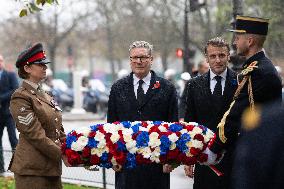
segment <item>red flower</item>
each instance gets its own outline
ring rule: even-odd
[[[148,125],[148,123],[144,121],[143,120],[141,124],[143,127],[147,127]]]
[[[77,165],[82,163],[82,161],[79,154],[76,152],[70,149],[67,149],[65,152],[65,153],[68,158],[68,162],[72,165]]]
[[[87,158],[90,156],[91,151],[89,147],[85,147],[82,152],[82,157]]]
[[[118,164],[123,165],[126,161],[126,153],[122,152],[116,152],[114,155],[114,157],[116,160]]]
[[[204,141],[204,137],[200,134],[196,134],[194,137],[194,139],[201,141]]]
[[[93,131],[91,132],[90,132],[88,137],[90,138],[94,138],[96,134],[97,133]]]
[[[155,84],[154,84],[152,89],[156,89],[160,88],[160,82],[158,81],[157,80]]]
[[[90,161],[91,164],[94,165],[98,165],[100,162],[100,158],[96,155],[92,155]]]
[[[177,149],[173,149],[175,150],[170,150],[167,157],[168,160],[175,160],[177,157],[179,153],[179,150]]]
[[[196,163],[197,163],[197,158],[195,157],[187,157],[185,158],[183,163],[187,165],[192,165]]]
[[[201,153],[198,157],[198,162],[202,163],[207,161],[208,157],[208,155],[204,153]]]
[[[195,156],[199,154],[200,150],[200,149],[192,147],[190,149],[190,153]]]

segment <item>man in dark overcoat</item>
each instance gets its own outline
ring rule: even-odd
[[[178,120],[177,96],[175,86],[168,81],[157,76],[155,72],[150,69],[153,62],[153,52],[152,45],[144,41],[136,41],[131,45],[129,50],[130,54],[130,64],[132,71],[128,76],[119,80],[112,86],[109,99],[107,120],[108,122],[123,121],[164,121],[173,122]],[[121,169],[123,170],[116,170],[115,179],[115,189],[170,189],[170,172],[172,169],[170,165],[164,165],[152,164],[150,165],[143,165],[131,170]]]
[[[236,25],[235,29],[231,31],[235,32],[235,39],[234,44],[236,45],[238,54],[244,56],[246,60],[243,65],[243,70],[238,76],[238,88],[233,101],[228,110],[224,115],[221,122],[218,125],[218,129],[216,133],[216,137],[211,142],[207,151],[209,155],[209,160],[212,162],[207,162],[207,164],[214,163],[214,157],[216,154],[235,146],[237,141],[238,137],[242,135],[241,124],[241,118],[244,111],[249,108],[253,111],[256,107],[265,105],[275,101],[280,105],[282,100],[282,92],[281,80],[274,66],[269,58],[265,54],[263,50],[263,45],[265,41],[268,30],[268,19],[244,16],[237,16]]]
[[[5,126],[7,129],[8,135],[12,150],[15,150],[18,140],[16,134],[15,128],[15,124],[9,109],[10,100],[13,93],[18,87],[18,81],[15,73],[13,72],[9,72],[4,69],[4,59],[2,55],[0,55],[0,173],[4,172],[4,165],[3,152],[2,139],[3,133]]]
[[[280,109],[279,104],[274,104],[256,112],[248,112],[244,114],[243,119],[244,120],[243,125],[244,134],[238,141],[236,152],[237,150],[232,176],[233,174],[232,187],[234,189],[282,189],[284,185],[284,178],[283,180],[284,172],[284,129],[283,125],[284,119],[284,112],[283,105]]]
[[[230,55],[230,50],[229,45],[225,40],[220,37],[210,39],[206,44],[204,52],[208,63],[209,63],[210,69],[207,73],[196,77],[190,80],[186,92],[186,105],[185,122],[196,122],[205,126],[215,132],[217,129],[217,125],[220,121],[223,115],[228,108],[233,98],[234,93],[237,87],[236,75],[232,70],[228,68],[228,63]],[[214,189],[227,189],[229,185],[230,177],[232,166],[232,155],[231,151],[228,151],[223,159],[216,167],[225,175],[218,177],[208,166],[196,164],[194,172],[194,180],[193,189],[205,189],[209,188]],[[191,166],[185,166],[186,175],[193,177],[193,171]]]

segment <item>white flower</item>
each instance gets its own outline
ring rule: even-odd
[[[171,142],[174,143],[179,139],[177,135],[174,133],[173,133],[168,136],[168,137]]]
[[[105,151],[104,149],[100,148],[92,148],[91,151],[91,155],[98,155],[96,156],[101,157],[102,155]]]
[[[148,128],[142,127],[140,125],[139,130],[140,131],[144,131],[148,132],[149,131]]]
[[[132,151],[134,150],[132,149],[137,150],[133,148],[136,148],[136,141],[132,140],[128,141],[130,142],[126,142],[126,144],[125,144],[128,151]]]
[[[91,128],[89,127],[80,127],[82,128],[78,128],[76,131],[76,133],[80,133],[87,137],[88,137],[90,132],[91,132]]]
[[[110,140],[114,143],[115,143],[120,139],[120,135],[117,133],[113,133],[110,138]]]
[[[103,139],[102,140],[101,139],[97,145],[97,148],[103,148],[101,149],[106,148],[106,141],[107,140]]]
[[[159,156],[160,158],[160,148],[155,148],[155,149],[151,154],[150,160],[154,162],[159,163],[160,161]]]
[[[131,136],[133,134],[133,130],[131,129],[123,129],[122,132],[123,135],[126,135]]]
[[[176,144],[174,143],[172,143],[170,147],[170,150],[174,150],[176,148]]]
[[[188,133],[188,130],[187,129],[184,129],[180,130],[180,132],[181,134]]]
[[[77,141],[72,143],[71,145],[71,149],[75,151],[82,151],[84,148],[88,143],[88,138],[84,136],[80,136]]]
[[[162,132],[167,132],[167,131],[166,127],[165,127],[161,125],[157,127],[159,128],[158,129]]]
[[[148,147],[144,147],[139,149],[138,148],[138,153],[142,154],[143,157],[147,159],[150,158],[151,154],[152,153],[150,148]]]
[[[105,135],[99,131],[97,131],[95,137],[94,138],[96,141],[100,141],[104,139],[105,137]]]
[[[149,146],[153,148],[154,148],[160,145],[161,143],[160,139],[158,139],[159,135],[157,132],[154,132],[150,134],[149,137]]]
[[[192,134],[196,135],[197,134],[202,134],[203,130],[202,129],[198,127],[194,127],[192,131]]]
[[[106,132],[109,133],[114,133],[118,131],[119,127],[118,126],[114,124],[107,123],[103,125],[105,126],[103,127]]]
[[[196,140],[192,140],[191,142],[191,146],[195,148],[202,149],[203,148],[203,144],[202,141]],[[190,147],[189,145],[188,147]]]

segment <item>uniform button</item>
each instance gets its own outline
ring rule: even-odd
[[[55,108],[53,108],[51,109],[55,111]]]
[[[55,118],[55,122],[58,122],[58,118]]]
[[[140,115],[141,115],[141,111],[136,112]]]

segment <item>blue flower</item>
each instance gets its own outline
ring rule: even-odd
[[[88,142],[87,146],[91,148],[96,148],[98,143],[98,141],[97,141],[93,138],[88,138]]]
[[[163,122],[161,121],[153,121],[153,124],[155,125],[159,125]]]
[[[108,160],[108,153],[106,152],[104,152],[100,158],[100,161],[103,162],[107,162]]]
[[[161,140],[160,151],[161,149],[160,154],[163,155],[164,155],[168,152],[171,145],[171,141],[169,139],[166,135],[163,135],[162,137],[161,135],[160,142]]]
[[[118,149],[116,150],[121,151],[126,151],[126,147],[125,144],[120,141],[118,141],[117,144],[118,145]]]
[[[97,131],[99,126],[101,126],[101,124],[98,124],[90,126],[92,132],[93,130],[93,132]]]
[[[120,123],[126,128],[130,128],[131,126],[131,122],[129,121],[124,121]]]
[[[113,164],[112,166],[112,163],[104,162],[105,163],[100,163],[99,166],[101,167],[108,168],[106,169],[111,168],[112,168]]]
[[[142,132],[137,136],[136,140],[137,144],[136,142],[136,147],[147,147],[148,145],[149,140],[149,136],[148,132],[144,131]]]
[[[187,142],[190,141],[191,138],[189,134],[185,133],[183,134],[182,134],[176,143],[177,147],[181,152],[186,153],[188,151],[188,147],[186,145]]]
[[[170,131],[175,132],[182,130],[183,127],[179,124],[171,124],[169,128]]]
[[[68,135],[70,136],[66,137],[66,146],[67,148],[71,148],[72,143],[76,141],[77,141],[77,140],[76,136],[72,136]]]
[[[133,131],[134,134],[139,132],[139,126],[142,124],[137,124],[131,127]]]
[[[126,162],[125,165],[127,169],[130,169],[136,167],[136,159],[134,154],[128,153],[126,158]]]

